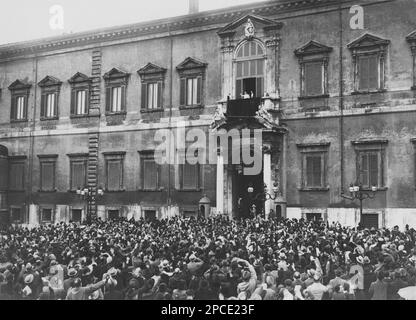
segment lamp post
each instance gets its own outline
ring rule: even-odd
[[[96,188],[84,186],[86,187],[82,188],[78,188],[76,192],[77,196],[83,200],[87,202],[87,207],[86,211],[87,221],[89,224],[91,221],[91,216],[89,208],[90,204],[95,202],[96,197],[101,197],[104,195],[104,191],[102,187],[100,187],[96,190],[96,194],[94,193],[95,189]]]
[[[247,189],[249,196],[249,197],[252,202],[260,200],[265,203],[268,200],[275,200],[277,197],[279,189],[277,184],[276,181],[273,185],[272,192],[274,193],[270,193],[266,184],[264,184],[263,190],[257,194],[253,195],[254,192],[254,188],[251,183]]]
[[[363,200],[368,199],[373,199],[375,196],[378,189],[376,186],[372,186],[370,190],[365,189],[365,191],[363,188],[361,183],[357,183],[355,184],[351,183],[349,188],[350,196],[342,194],[341,195],[342,197],[350,200],[353,201],[357,199],[360,201],[360,220],[359,225],[361,225],[362,221],[363,204]]]

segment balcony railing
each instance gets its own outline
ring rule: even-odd
[[[259,97],[255,97],[253,98],[243,99],[227,100],[227,109],[226,116],[229,117],[254,117],[256,113],[259,109],[259,107],[261,104],[261,98]]]

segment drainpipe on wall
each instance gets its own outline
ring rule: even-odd
[[[339,133],[340,155],[340,180],[341,188],[340,190],[342,195],[344,192],[344,184],[345,186],[344,179],[344,120],[343,116],[344,116],[343,112],[344,106],[344,98],[343,93],[344,89],[343,76],[343,25],[342,4],[342,0],[339,0],[339,108],[340,112],[339,123]]]

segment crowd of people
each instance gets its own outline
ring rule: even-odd
[[[392,300],[401,299],[399,289],[416,286],[416,231],[406,226],[406,230],[392,229],[360,229],[317,221],[274,219],[265,220],[260,217],[242,220],[230,220],[226,217],[204,218],[177,218],[149,221],[137,221],[122,219],[107,221],[96,220],[87,224],[63,223],[52,225],[44,225],[31,229],[13,226],[0,232],[0,299],[59,300],[233,300]]]

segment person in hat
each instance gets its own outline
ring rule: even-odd
[[[244,291],[249,298],[254,291],[256,287],[257,283],[257,275],[255,270],[253,266],[247,261],[243,259],[237,258],[234,259],[236,260],[238,264],[242,265],[244,269],[243,269],[241,277],[242,281],[237,286],[237,294],[239,294]]]
[[[68,291],[66,298],[66,300],[88,300],[88,297],[94,292],[102,288],[107,282],[110,277],[109,275],[106,275],[104,280],[98,282],[92,285],[91,285],[84,287],[82,286],[82,282],[80,278],[76,278],[74,281],[72,286]]]
[[[64,280],[64,285],[63,283],[64,288],[64,292],[67,293],[70,287],[71,288],[72,286],[74,281],[78,274],[78,271],[74,268],[69,268],[67,272],[67,276],[68,278]]]
[[[377,275],[377,280],[370,285],[369,292],[369,298],[372,300],[387,300],[387,295],[388,285],[384,280],[385,276],[385,272],[383,271],[379,271]]]
[[[335,270],[335,278],[330,280],[328,286],[328,291],[330,300],[331,299],[334,292],[335,287],[338,286],[340,287],[338,288],[342,288],[344,283],[346,282],[345,280],[341,278],[343,271],[341,268],[339,268]]]
[[[321,278],[319,274],[318,273],[314,273],[316,274],[313,277],[314,283],[307,287],[306,292],[308,294],[313,297],[313,300],[322,300],[324,293],[328,292],[328,288],[325,286],[320,282]]]

